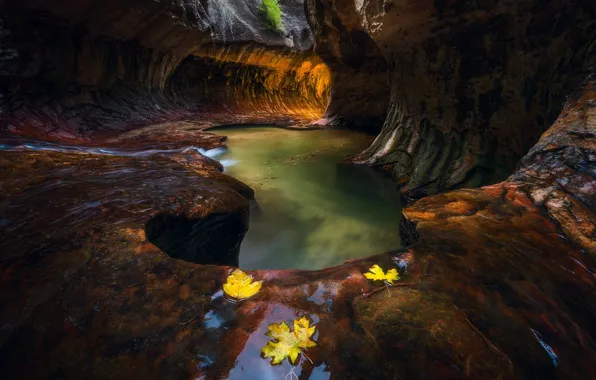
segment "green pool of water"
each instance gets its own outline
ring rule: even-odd
[[[249,230],[241,246],[240,267],[246,269],[318,269],[339,264],[350,259],[364,257],[400,247],[399,228],[401,205],[395,183],[385,175],[366,167],[338,164],[348,155],[353,155],[365,149],[372,141],[372,137],[352,131],[324,130],[298,131],[269,127],[235,127],[220,129],[214,133],[228,136],[228,150],[217,158],[224,164],[226,173],[243,181],[254,189],[260,210],[252,212]]]

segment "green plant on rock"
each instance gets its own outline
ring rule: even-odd
[[[259,10],[262,15],[265,19],[267,29],[271,30],[276,32],[283,33],[284,29],[282,19],[282,13],[277,0],[262,0]]]

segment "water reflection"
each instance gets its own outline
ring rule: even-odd
[[[216,311],[212,310],[207,313],[206,314],[204,318],[204,324],[207,329],[216,329],[222,326],[225,321],[220,315],[218,315]]]
[[[322,364],[314,368],[309,379],[312,380],[329,380],[331,375],[326,365]]]
[[[257,329],[251,333],[242,350],[236,359],[235,364],[226,378],[229,380],[261,379],[266,380],[276,380],[283,379],[292,372],[298,377],[302,375],[311,380],[319,380],[329,378],[329,373],[324,371],[325,365],[317,362],[315,368],[302,354],[295,366],[291,365],[288,360],[283,360],[281,364],[277,365],[270,365],[271,358],[263,358],[260,352],[270,339],[266,334],[269,329],[270,324],[285,321],[288,325],[292,326],[292,320],[300,318],[298,313],[294,310],[281,304],[268,306],[265,316],[261,321]],[[316,323],[318,319],[315,314],[308,316]],[[314,337],[315,341],[318,337],[318,330]],[[311,372],[309,377],[307,372]]]
[[[366,148],[371,141],[371,137],[354,132],[331,130],[295,131],[268,127],[228,128],[216,132],[229,137],[227,150],[216,157],[227,164],[226,173],[238,178],[254,188],[261,212],[252,214],[250,229],[241,246],[240,267],[250,269],[283,269],[288,268],[317,269],[342,263],[347,260],[397,248],[400,244],[398,230],[401,207],[395,183],[384,175],[369,168],[338,164],[347,155],[355,154]]]
[[[552,360],[554,367],[558,367],[558,357],[550,345],[546,344],[543,340],[541,334],[537,331],[533,329],[530,329],[540,344]]]

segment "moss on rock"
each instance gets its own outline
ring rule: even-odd
[[[281,10],[279,6],[278,0],[263,0],[259,8],[260,13],[264,17],[266,24],[267,29],[277,32],[282,33],[284,32],[284,28],[282,18],[281,19],[282,14]]]

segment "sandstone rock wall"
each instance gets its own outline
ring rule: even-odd
[[[595,9],[593,3],[582,1],[426,1],[374,1],[310,0],[308,6],[311,23],[315,26],[316,51],[329,62],[331,68],[349,75],[355,56],[369,64],[382,59],[386,61],[390,98],[382,132],[374,144],[358,158],[357,162],[387,167],[393,175],[407,184],[403,191],[410,196],[418,196],[464,185],[473,186],[505,178],[519,160],[557,116],[570,89],[584,78],[582,71],[590,63],[596,31],[594,21]],[[351,102],[352,108],[362,113],[377,114],[378,101],[372,97]],[[361,91],[368,93],[386,92],[387,88],[375,82],[365,82]],[[347,110],[349,98],[344,97],[341,102]],[[333,89],[330,110],[335,100]]]
[[[149,123],[219,115],[221,122],[249,122],[269,118],[273,121],[302,118],[317,119],[327,106],[322,125],[355,127],[374,132],[383,129],[373,145],[354,161],[387,169],[404,185],[403,192],[412,198],[461,186],[476,186],[504,179],[559,113],[566,96],[590,68],[596,32],[595,6],[585,1],[441,1],[380,1],[306,0],[306,15],[300,1],[281,0],[285,32],[269,31],[260,16],[257,2],[167,1],[96,2],[91,0],[67,6],[58,0],[39,2],[4,2],[0,41],[3,52],[0,62],[2,106],[0,130],[51,139],[85,139],[95,131],[128,128]]]
[[[345,24],[340,15],[354,15],[354,5],[346,2],[340,12],[335,8],[335,4],[313,0],[306,0],[308,19],[315,36],[315,53],[322,58],[329,67],[332,77],[332,85],[328,107],[325,115],[328,124],[335,126],[344,126],[362,129],[378,133],[385,119],[390,97],[390,71],[389,66],[379,47],[366,31],[353,22]]]
[[[0,59],[0,94],[1,98],[0,131],[50,139],[75,139],[87,138],[96,131],[129,128],[150,123],[193,118],[205,110],[205,105],[187,95],[178,98],[179,91],[170,86],[170,78],[185,58],[200,51],[202,45],[222,42],[227,44],[240,43],[270,48],[275,51],[299,52],[312,47],[312,36],[300,1],[281,1],[284,28],[282,32],[268,30],[259,11],[257,1],[202,1],[101,1],[89,0],[70,5],[60,1],[7,1],[0,5],[3,17],[0,23],[0,43],[3,53]],[[233,104],[237,99],[229,98],[224,100]],[[281,107],[276,114],[284,113]]]
[[[515,183],[521,183],[528,187],[529,196],[532,201],[545,209],[550,218],[556,221],[565,235],[587,253],[596,258],[596,88],[596,83],[591,82],[577,95],[567,102],[562,113],[552,127],[543,134],[538,142],[521,161],[517,170],[508,180]]]
[[[172,77],[171,88],[177,93],[177,97],[195,99],[212,115],[224,115],[228,118],[246,121],[263,119],[269,124],[282,118],[300,120],[317,120],[323,115],[328,103],[330,84],[330,71],[326,64],[318,57],[311,52],[286,51],[254,44],[212,45],[203,46],[183,62]]]

